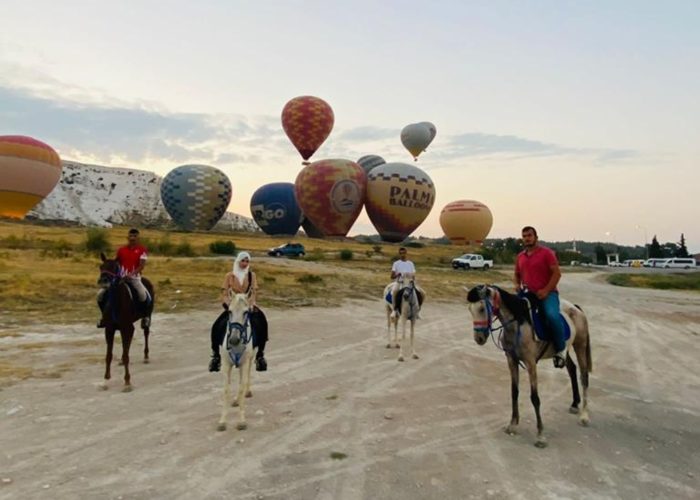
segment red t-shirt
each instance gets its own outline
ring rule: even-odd
[[[537,246],[529,256],[526,251],[522,251],[518,256],[516,262],[516,270],[520,277],[521,282],[532,292],[536,292],[546,287],[552,276],[551,266],[558,264],[556,254],[549,248],[542,246]]]
[[[139,266],[142,261],[147,259],[147,251],[145,247],[140,245],[137,245],[133,247],[125,246],[120,248],[117,252],[117,258],[122,270],[122,274],[127,275],[133,273]]]

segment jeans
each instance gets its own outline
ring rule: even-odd
[[[556,353],[564,350],[566,346],[565,335],[565,330],[563,320],[560,316],[560,304],[558,292],[550,292],[542,302],[543,309],[549,326],[554,336],[553,341]]]

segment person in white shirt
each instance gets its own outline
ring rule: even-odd
[[[404,246],[399,249],[399,260],[397,260],[393,263],[391,273],[391,279],[394,280],[394,285],[392,291],[392,303],[393,311],[392,315],[394,318],[398,317],[399,313],[397,309],[396,297],[399,290],[399,283],[396,281],[399,276],[406,276],[408,275],[415,276],[416,270],[413,262],[407,259],[407,250]]]

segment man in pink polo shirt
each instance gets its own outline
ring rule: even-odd
[[[560,316],[560,303],[557,285],[561,277],[561,273],[556,255],[551,249],[538,244],[538,237],[536,229],[530,226],[522,228],[522,238],[525,249],[517,257],[514,276],[516,291],[526,288],[540,299],[546,317],[554,336],[553,341],[555,350],[554,367],[561,368],[565,367],[566,352],[565,329]]]

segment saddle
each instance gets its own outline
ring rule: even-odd
[[[537,340],[545,342],[551,342],[553,338],[553,332],[545,314],[542,302],[534,293],[530,292],[520,293],[519,297],[527,302],[530,313],[531,321]],[[565,333],[564,340],[568,341],[571,335],[571,331],[568,323],[560,311],[559,320],[563,323]]]

